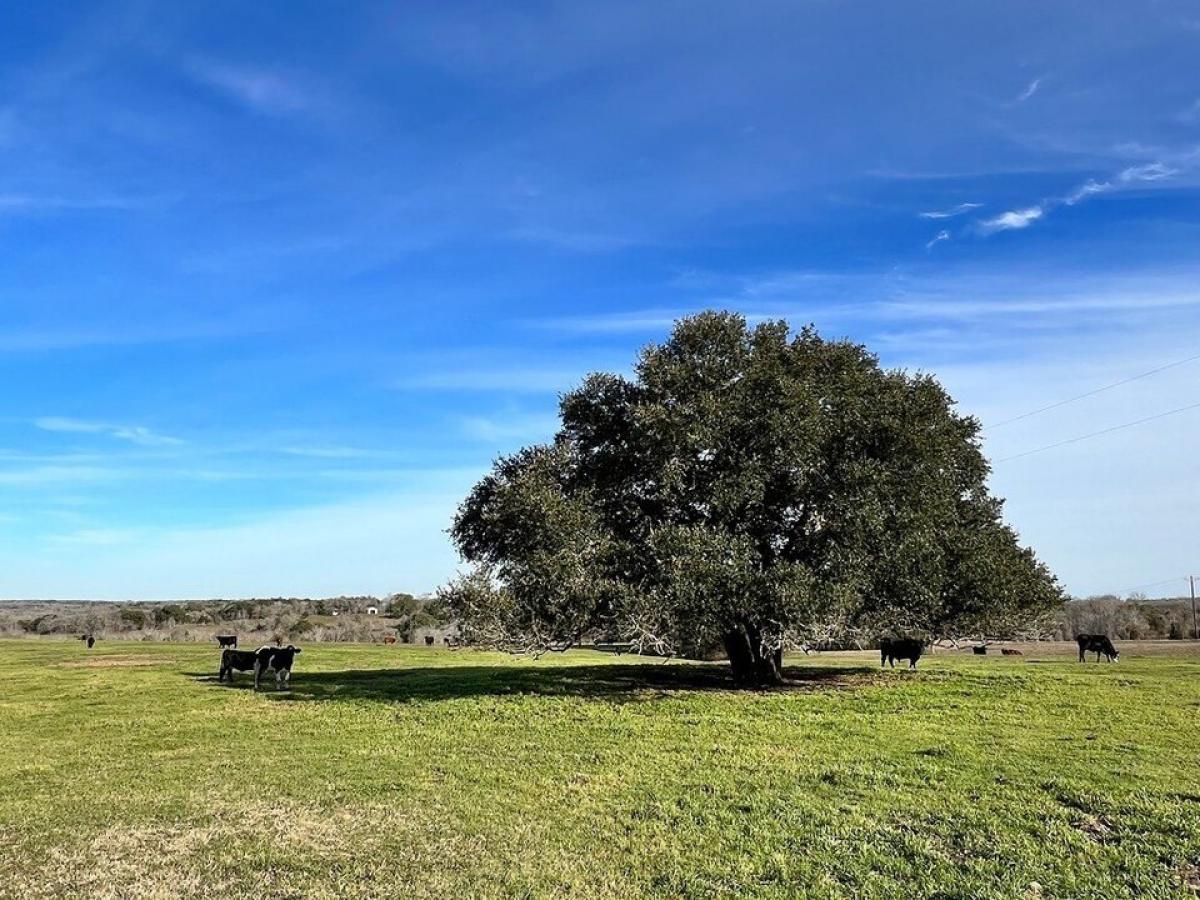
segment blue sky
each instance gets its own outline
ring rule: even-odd
[[[718,306],[866,341],[888,364],[935,372],[986,426],[987,450],[996,460],[1198,401],[1199,360],[1014,423],[1003,420],[1200,352],[1200,7],[1184,2],[989,3],[663,2],[6,4],[0,22],[0,597],[152,598],[429,590],[457,566],[444,532],[456,503],[497,454],[552,434],[557,393],[594,368],[626,369],[639,347],[666,334],[674,316]],[[1074,592],[1183,590],[1182,574],[1200,570],[1196,531],[1200,409],[995,465],[993,487],[1008,500],[1008,517]]]

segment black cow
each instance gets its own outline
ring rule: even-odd
[[[249,671],[255,669],[257,658],[257,651],[241,651],[231,648],[226,648],[222,650],[220,669],[218,680],[223,681],[228,677],[229,683],[233,683],[235,671]]]
[[[1099,662],[1101,654],[1105,655],[1110,663],[1119,660],[1119,653],[1107,635],[1097,634],[1079,634],[1077,638],[1079,653],[1079,661],[1084,663],[1086,652],[1096,652],[1096,661]]]
[[[978,645],[972,647],[972,652],[976,655],[987,655],[987,645]]]
[[[426,635],[424,639],[426,646],[432,646],[435,640],[432,635]]]
[[[93,648],[95,643],[95,639],[94,636],[89,634],[82,637],[81,639],[85,641],[86,645],[89,650]]]
[[[259,689],[260,677],[264,671],[274,671],[277,689],[287,688],[295,656],[301,652],[299,648],[289,645],[285,648],[265,646],[255,651],[256,663],[254,668],[255,674],[255,690]]]
[[[229,647],[236,648],[238,644],[238,639],[236,635],[216,635],[216,639],[220,648],[224,648]]]
[[[915,639],[901,638],[897,639],[884,639],[880,641],[881,666],[886,666],[889,662],[894,669],[896,660],[909,660],[911,669],[915,669],[918,661],[923,653],[924,645],[921,640]]]

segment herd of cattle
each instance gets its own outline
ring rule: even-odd
[[[897,660],[908,660],[910,669],[915,669],[918,661],[924,653],[925,645],[923,640],[908,638],[882,639],[880,643],[881,666],[894,668]],[[1079,634],[1076,639],[1079,653],[1079,661],[1084,662],[1087,653],[1094,652],[1098,663],[1102,654],[1111,662],[1119,660],[1119,652],[1107,636],[1102,634]],[[1000,652],[1006,656],[1019,656],[1023,653],[1017,648],[1003,647]],[[972,650],[975,655],[985,655],[988,649],[986,644],[972,646]]]
[[[291,645],[284,647],[264,645],[253,651],[237,650],[237,635],[217,635],[216,639],[221,652],[221,658],[218,681],[233,683],[235,672],[254,671],[254,690],[259,690],[263,673],[274,673],[277,690],[288,686],[295,657],[302,650]],[[913,638],[885,638],[880,641],[881,666],[895,668],[896,660],[909,661],[909,669],[915,669],[925,650],[925,641]],[[1106,634],[1081,634],[1076,637],[1080,662],[1084,662],[1088,653],[1094,652],[1098,663],[1102,654],[1110,663],[1119,660],[1119,652]],[[974,654],[985,655],[988,649],[986,643],[971,647]],[[1007,656],[1021,656],[1021,650],[1005,647],[1000,652]],[[80,636],[90,650],[96,640],[90,633]],[[425,645],[433,645],[433,636],[426,636]],[[395,643],[395,638],[385,638],[385,643]],[[451,647],[451,640],[447,637],[444,642]]]
[[[222,650],[221,666],[218,680],[223,681],[227,677],[232,684],[234,671],[254,671],[254,688],[259,689],[261,673],[269,671],[275,672],[277,689],[287,687],[294,658],[301,650],[290,645],[285,648],[263,646],[254,651],[237,651],[237,636],[218,636],[217,640]],[[925,649],[925,641],[913,638],[880,640],[881,667],[889,665],[894,668],[897,660],[908,660],[910,669],[915,669]],[[1119,659],[1119,652],[1106,635],[1082,634],[1077,636],[1080,662],[1084,662],[1086,653],[1095,651],[1097,663],[1103,653],[1111,663]],[[1020,649],[1006,647],[1001,649],[1002,654],[1008,656],[1022,656]],[[979,645],[972,648],[976,655],[987,654],[987,645]],[[433,637],[426,637],[426,645],[432,645]]]

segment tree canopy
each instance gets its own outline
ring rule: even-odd
[[[632,378],[595,373],[561,399],[561,427],[553,442],[503,457],[462,503],[451,531],[459,551],[476,568],[444,591],[469,636],[527,649],[565,649],[589,635],[630,642],[637,649],[699,656],[723,648],[740,683],[761,684],[779,680],[782,651],[789,645],[839,634],[940,636],[1010,631],[1057,606],[1063,599],[1054,577],[1001,519],[1002,501],[989,494],[977,420],[957,413],[947,392],[931,376],[886,369],[860,344],[822,339],[811,327],[794,334],[782,320],[751,327],[738,314],[709,312],[679,321],[668,341],[642,350]]]

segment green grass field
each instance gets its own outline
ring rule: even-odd
[[[660,663],[575,653],[535,661],[482,652],[313,644],[299,657],[291,691],[254,693],[245,674],[234,689],[217,683],[215,647],[101,641],[90,654],[78,641],[0,641],[0,897],[265,897],[568,896],[1192,897],[1200,890],[1200,653],[1191,645],[1126,646],[1120,664],[1080,665],[1060,649],[1029,649],[1021,659],[938,653],[915,672],[879,672],[874,654],[835,654],[794,660],[795,687],[764,693],[733,693],[721,665]]]

